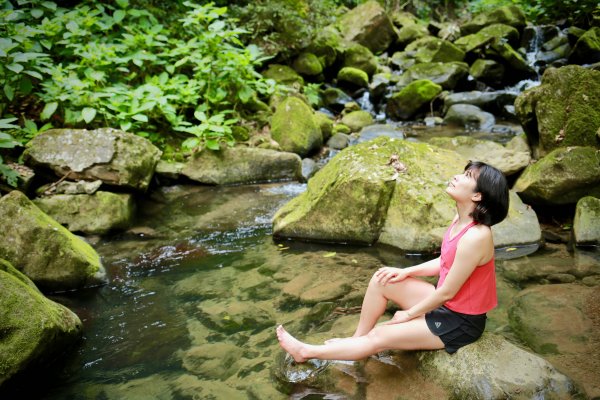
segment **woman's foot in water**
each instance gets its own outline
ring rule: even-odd
[[[305,349],[306,345],[295,338],[291,335],[284,329],[282,325],[279,325],[276,330],[277,337],[282,348],[292,356],[297,363],[301,363],[307,361],[308,358],[302,357],[303,350]]]

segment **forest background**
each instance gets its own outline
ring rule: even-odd
[[[201,2],[176,0],[167,2],[156,0],[75,1],[3,0],[0,11],[0,178],[15,186],[18,176],[14,166],[27,142],[40,133],[51,128],[87,128],[110,127],[132,132],[150,140],[162,150],[164,159],[182,160],[193,151],[213,150],[247,140],[249,131],[263,128],[268,122],[259,111],[273,94],[294,90],[301,91],[314,106],[318,106],[321,83],[314,82],[295,89],[278,85],[259,73],[267,62],[285,62],[308,45],[320,29],[335,22],[335,18],[364,0],[253,0]],[[534,24],[575,25],[585,29],[600,18],[600,8],[596,0],[429,0],[379,0],[388,11],[406,10],[426,21],[457,22],[468,19],[475,13],[508,4],[518,4]]]

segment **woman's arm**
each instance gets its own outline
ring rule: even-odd
[[[389,283],[396,283],[401,281],[410,276],[434,276],[439,274],[440,268],[440,259],[439,257],[418,265],[406,268],[384,267],[379,269],[375,274],[379,283],[385,285]]]

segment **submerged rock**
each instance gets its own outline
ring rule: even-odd
[[[67,175],[68,179],[101,180],[107,184],[145,191],[148,187],[161,154],[160,150],[153,145],[146,139],[133,134],[110,128],[103,128],[89,131],[84,129],[53,129],[43,132],[30,141],[27,149],[24,153],[24,158],[27,163],[35,167],[44,167],[52,170],[61,177]]]
[[[65,307],[46,298],[27,277],[14,268],[11,264],[4,260],[0,259],[0,332],[4,332],[0,337],[0,385],[16,374],[24,370],[28,367],[39,366],[51,361],[67,347],[77,340],[81,334],[82,326],[80,319],[75,314]]]
[[[600,199],[592,196],[582,197],[577,203],[576,211],[573,223],[573,230],[575,241],[577,245],[583,245],[600,244]]]
[[[279,104],[271,120],[271,135],[281,146],[284,151],[295,153],[303,157],[316,150],[322,146],[323,138],[319,127],[315,122],[313,116],[313,110],[305,103],[301,100],[295,97],[289,97]]]
[[[13,191],[0,199],[0,213],[3,217],[3,228],[0,232],[0,258],[4,258],[35,282],[39,287],[49,290],[69,290],[94,285],[102,284],[106,282],[105,270],[100,261],[100,257],[92,247],[80,238],[74,235],[34,205],[25,195],[17,191]]]

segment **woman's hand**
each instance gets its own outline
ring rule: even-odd
[[[400,310],[402,311],[397,311],[394,315],[392,319],[384,323],[385,325],[389,325],[401,323],[406,322],[412,319],[412,315],[411,317],[407,310]]]
[[[385,285],[389,283],[396,283],[406,279],[409,275],[407,271],[402,269],[391,267],[382,267],[375,273],[375,277],[380,284]]]

